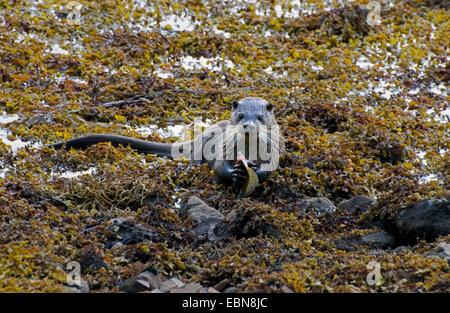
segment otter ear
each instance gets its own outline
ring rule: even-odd
[[[276,106],[272,103],[268,103],[266,106],[266,108],[269,112],[270,111],[274,110]]]
[[[239,103],[237,100],[234,100],[233,99],[232,104],[233,109],[236,109],[238,107]]]

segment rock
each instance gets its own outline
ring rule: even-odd
[[[288,286],[285,285],[281,287],[280,290],[282,293],[294,293],[293,290],[288,287]]]
[[[427,253],[426,254],[425,256],[430,257],[442,258],[443,259],[450,263],[450,243],[442,242],[441,242],[433,249]]]
[[[119,284],[119,290],[126,292],[133,293],[147,291],[151,291],[155,289],[161,289],[161,282],[159,276],[156,271],[151,266],[145,270],[141,272],[135,277],[130,278],[124,281]]]
[[[411,249],[411,247],[407,246],[399,246],[395,248],[395,250],[394,248],[392,252],[398,254],[406,251],[410,251]]]
[[[121,217],[109,221],[109,226],[107,227],[108,235],[108,240],[105,244],[105,248],[109,249],[117,246],[118,243],[122,243],[124,245],[136,244],[141,242],[145,240],[149,240],[153,242],[161,242],[162,240],[159,234],[154,230],[135,223],[134,218],[130,217]]]
[[[233,287],[229,287],[224,290],[223,293],[236,293],[238,290],[238,288],[231,286]]]
[[[170,290],[170,293],[206,293],[206,290],[201,285],[197,283],[193,283],[193,284],[186,285],[185,287],[179,288],[175,288]]]
[[[450,196],[446,199],[428,199],[412,205],[401,211],[395,218],[393,222],[394,229],[393,230],[398,240],[410,244],[415,244],[417,240],[423,239],[427,241],[433,241],[439,236],[444,236],[450,234]]]
[[[225,289],[230,283],[230,280],[228,279],[224,279],[215,285],[214,286],[215,289],[219,291],[221,291]]]
[[[361,240],[362,244],[366,245],[372,248],[379,248],[384,249],[389,247],[393,247],[395,243],[394,239],[395,238],[385,231],[379,231],[379,232],[368,234],[361,237]]]
[[[374,249],[378,248],[385,249],[394,246],[395,242],[394,237],[385,231],[379,231],[379,232],[368,234],[363,236],[355,235],[346,237],[335,241],[335,247],[340,250],[347,251],[353,251],[357,249],[362,246],[367,246]]]
[[[350,236],[334,241],[335,247],[336,249],[346,251],[351,251],[355,250],[360,246],[362,245],[361,236]]]
[[[207,293],[221,293],[213,287],[210,287],[206,289]]]
[[[376,204],[376,201],[373,199],[363,195],[358,195],[348,200],[345,200],[340,203],[337,208],[342,211],[344,211],[350,214],[351,214],[359,210],[361,213],[367,211],[368,209]]]
[[[36,124],[52,124],[53,122],[53,114],[51,111],[50,113],[44,114],[37,114],[25,122],[25,124],[29,127]]]
[[[195,229],[194,232],[197,240],[201,242],[208,240],[212,241],[216,240],[214,229],[217,223],[221,222],[225,217],[217,210],[209,206],[199,198],[195,196],[191,196],[182,200],[180,215],[189,218],[193,221]]]
[[[181,210],[182,214],[188,217],[195,222],[199,224],[208,224],[212,222],[218,222],[224,219],[224,216],[217,210],[209,206],[202,200],[195,196],[192,196],[187,199],[187,201],[182,204],[182,208]]]
[[[182,281],[177,278],[172,278],[163,282],[162,281],[160,288],[161,292],[167,292],[175,288],[181,288],[185,286],[185,285]]]
[[[327,198],[323,197],[310,197],[312,198],[308,198],[299,200],[298,205],[303,211],[307,213],[311,211],[315,212],[318,215],[320,215],[334,212],[336,209],[335,205]]]

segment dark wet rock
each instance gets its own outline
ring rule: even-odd
[[[363,195],[358,195],[350,199],[342,201],[337,207],[339,210],[351,214],[358,211],[361,213],[366,211],[371,207],[373,207],[376,203],[374,199],[368,197]]]
[[[135,244],[139,243],[145,240],[149,240],[153,242],[161,242],[162,240],[159,234],[154,230],[135,223],[134,219],[131,217],[122,217],[120,218],[114,219],[109,222],[110,226],[107,227],[108,236],[108,240],[105,244],[105,248],[107,249],[118,246],[118,244],[128,245]]]
[[[389,247],[393,247],[395,244],[394,237],[385,231],[379,231],[379,232],[368,234],[361,237],[361,241],[363,245],[366,245],[375,248],[379,248],[384,249]]]
[[[238,290],[239,289],[233,286],[231,287],[229,287],[224,290],[223,293],[236,293]]]
[[[427,241],[433,241],[439,236],[444,236],[450,234],[450,196],[446,199],[428,199],[412,205],[405,209],[399,212],[393,221],[393,223],[388,226],[395,235],[399,241],[410,244],[415,244],[419,238],[419,240],[423,239]]]
[[[385,231],[379,231],[379,232],[368,234],[363,236],[355,235],[346,237],[335,241],[335,246],[338,250],[349,251],[353,251],[358,249],[362,246],[368,246],[369,248],[378,249],[376,248],[385,249],[391,247],[395,245],[394,237],[389,234]]]
[[[312,198],[308,198],[300,200],[299,199],[298,205],[300,209],[301,213],[306,213],[313,212],[317,214],[317,215],[321,215],[334,212],[336,209],[335,205],[327,198],[323,197],[310,197]]]
[[[228,279],[224,279],[215,285],[214,286],[215,289],[219,291],[221,291],[225,289],[230,283],[230,280]]]
[[[160,279],[156,270],[150,267],[139,273],[136,277],[132,277],[125,280],[119,283],[119,290],[126,292],[133,293],[141,292],[146,291],[151,291],[155,289],[160,289],[161,283]]]
[[[194,231],[197,241],[201,242],[209,240],[209,241],[213,241],[216,239],[214,233],[214,229],[216,225],[224,219],[224,216],[217,210],[209,206],[202,200],[195,196],[191,196],[183,199],[181,205],[180,216],[188,218],[193,222],[194,227]]]
[[[361,238],[361,236],[349,236],[344,238],[336,240],[334,243],[336,249],[346,251],[351,251],[355,250],[360,246],[362,245]]]

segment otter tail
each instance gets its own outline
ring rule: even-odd
[[[67,149],[73,148],[84,149],[92,145],[103,142],[111,142],[112,145],[116,146],[121,145],[125,146],[129,146],[134,149],[143,154],[155,154],[161,156],[172,158],[172,144],[151,142],[143,140],[122,136],[116,135],[112,135],[99,134],[95,135],[90,135],[73,139],[63,142],[47,146],[50,148],[59,149],[63,147]]]

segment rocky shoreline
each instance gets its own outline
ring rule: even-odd
[[[430,199],[422,201],[400,210],[397,216],[382,221],[378,219],[366,220],[359,217],[366,215],[376,208],[376,201],[366,196],[356,196],[335,206],[326,198],[305,198],[299,202],[299,210],[319,216],[323,216],[324,220],[331,221],[336,218],[335,213],[341,218],[346,217],[356,220],[361,230],[370,228],[371,232],[364,235],[357,235],[345,236],[333,242],[335,249],[345,251],[357,251],[362,248],[366,249],[375,254],[384,253],[394,255],[401,251],[411,250],[416,243],[423,241],[433,242],[440,236],[444,237],[450,235],[450,198]],[[244,208],[238,208],[225,216],[195,196],[185,194],[179,212],[180,217],[188,220],[192,228],[185,230],[195,237],[192,245],[200,245],[206,242],[212,243],[232,237],[238,238],[248,238],[263,235],[281,240],[280,236],[275,227],[264,223],[260,215],[250,213]],[[149,267],[135,276],[119,282],[119,290],[126,292],[179,293],[231,293],[240,291],[232,283],[231,279],[224,279],[212,286],[202,285],[202,281],[192,283],[184,282],[177,277],[163,280],[154,268]],[[161,237],[138,224],[129,218],[112,220],[109,224],[114,228],[108,230],[120,239],[112,247],[139,243],[145,239],[161,241]],[[435,248],[423,251],[423,256],[441,259],[450,265],[450,243],[442,240]],[[67,287],[69,292],[90,292],[87,285]],[[282,285],[275,291],[285,293],[293,293],[292,289],[286,285]]]

